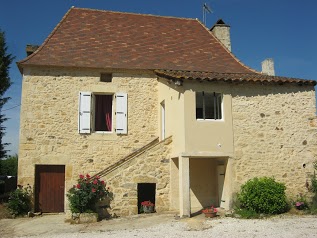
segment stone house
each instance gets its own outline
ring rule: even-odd
[[[40,47],[23,60],[17,63],[23,77],[20,131],[19,164],[19,185],[31,184],[34,188],[34,210],[45,212],[63,212],[69,209],[64,195],[75,184],[79,174],[100,175],[107,183],[114,195],[111,213],[124,216],[138,213],[140,204],[143,200],[150,200],[155,203],[157,212],[168,211],[178,211],[181,216],[187,216],[211,204],[228,209],[232,206],[234,195],[243,183],[256,176],[272,176],[286,184],[288,196],[295,196],[300,192],[306,192],[305,184],[312,170],[311,162],[316,159],[315,81],[274,76],[255,71],[241,63],[231,52],[229,27],[220,19],[212,29],[207,29],[199,20],[76,8],[71,8]]]

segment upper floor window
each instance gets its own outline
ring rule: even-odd
[[[196,119],[208,120],[209,119],[218,120],[222,119],[222,94],[213,92],[213,93],[206,92],[202,91],[204,92],[196,92]]]
[[[90,92],[79,92],[79,112],[78,125],[79,133],[91,133],[92,131],[99,132],[110,132],[114,131],[118,134],[127,134],[127,93],[117,93],[114,95],[99,94],[95,94]],[[116,106],[114,110],[113,107],[114,99]],[[115,118],[115,129],[113,128],[114,122]]]
[[[94,95],[95,115],[94,119],[95,131],[104,131],[111,132],[112,130],[112,106],[113,96],[111,95]]]

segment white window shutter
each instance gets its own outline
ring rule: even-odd
[[[119,134],[127,134],[127,94],[125,93],[117,93],[116,96],[116,133]]]
[[[80,92],[79,97],[79,116],[78,125],[79,133],[90,133],[91,131],[91,92]]]

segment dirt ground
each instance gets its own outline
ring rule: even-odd
[[[3,219],[7,218],[11,218],[12,217],[9,211],[5,205],[1,203],[0,204],[0,220]]]
[[[205,218],[203,214],[191,218],[181,219],[177,219],[174,214],[152,214],[143,214],[122,218],[111,219],[89,224],[70,224],[64,222],[65,214],[46,215],[30,218],[0,219],[0,238],[25,237],[37,237],[42,238],[46,237],[53,238],[82,238],[86,237],[95,238],[107,237],[112,238],[119,238],[138,237],[142,238],[157,237],[186,237],[190,238],[207,237],[239,237],[243,238],[252,237],[298,237],[302,238],[309,237],[317,237],[317,216],[307,216],[289,215],[277,216],[267,219],[256,220],[252,219],[248,220],[224,217],[210,218],[212,219]]]
[[[52,215],[44,215],[31,218],[0,219],[0,238],[25,237],[31,237],[35,236],[44,237],[56,236],[62,234],[66,236],[71,234],[78,233],[100,233],[132,229],[141,229],[145,227],[149,227],[160,224],[175,221],[174,215],[170,214],[146,214],[108,220],[103,220],[97,223],[85,224],[72,224],[64,222],[65,214],[56,214]]]

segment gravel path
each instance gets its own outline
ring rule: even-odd
[[[90,224],[80,224],[72,225],[64,222],[64,215],[48,215],[41,217],[32,218],[6,219],[0,220],[0,238],[15,237],[26,237],[71,238],[82,238],[86,237],[93,238],[103,237],[116,238],[125,238],[136,237],[145,238],[154,237],[167,238],[186,237],[190,238],[209,237],[235,237],[239,238],[258,237],[273,237],[286,238],[298,237],[302,238],[311,237],[317,237],[317,216],[306,216],[286,215],[273,217],[268,219],[256,220],[252,219],[248,220],[231,218],[220,218],[206,219],[202,215],[192,218],[177,220],[170,214],[150,214],[152,215],[137,216],[117,219]]]

